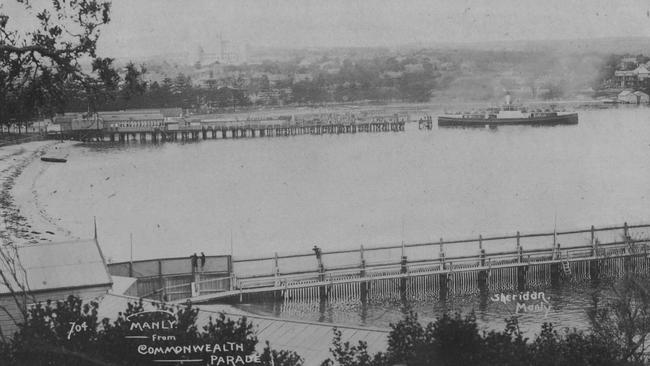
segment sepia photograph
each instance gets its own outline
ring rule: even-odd
[[[152,365],[277,366],[631,366],[650,365],[650,3],[639,0],[329,0],[0,0],[0,366],[147,366]]]

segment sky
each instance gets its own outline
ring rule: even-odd
[[[481,0],[285,0],[112,0],[112,21],[102,31],[99,50],[118,57],[137,57],[178,52],[191,52],[201,44],[208,52],[221,32],[224,38],[237,43],[273,47],[394,46],[401,44],[443,42],[470,42],[542,39],[566,39],[635,36],[650,36],[650,3],[646,0]]]

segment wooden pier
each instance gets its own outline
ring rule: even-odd
[[[391,132],[400,132],[404,131],[406,119],[396,116],[392,118],[377,118],[368,120],[352,122],[338,122],[306,121],[298,123],[292,123],[286,122],[280,123],[264,121],[249,121],[228,123],[204,121],[175,126],[161,124],[157,126],[145,126],[131,125],[124,127],[112,127],[89,129],[83,129],[64,131],[52,137],[82,141],[86,141],[122,143],[136,142],[141,143],[188,142],[204,140],[217,140],[292,136],[305,135],[322,135]]]
[[[233,272],[229,290],[191,297],[192,302],[227,301],[231,302],[278,301],[321,301],[341,299],[354,299],[363,304],[370,301],[390,299],[402,300],[445,299],[450,296],[466,294],[483,294],[507,291],[521,291],[557,286],[564,281],[597,281],[621,277],[626,271],[641,275],[650,274],[650,225],[625,225],[621,226],[558,232],[511,235],[436,242],[324,252],[317,248],[312,253],[247,259],[233,259]]]
[[[377,247],[362,247],[352,250],[324,251],[315,246],[311,252],[249,259],[220,257],[223,264],[199,275],[181,272],[189,269],[189,258],[173,258],[179,266],[167,281],[165,275],[148,271],[138,295],[159,298],[161,293],[170,301],[183,302],[189,299],[195,303],[220,302],[354,301],[362,304],[392,300],[402,301],[435,299],[443,300],[451,296],[540,289],[557,286],[563,282],[597,281],[621,277],[627,271],[643,276],[650,273],[650,224],[636,225],[619,226],[557,232],[521,234],[464,239]],[[108,265],[112,275],[128,275],[129,262]],[[154,260],[147,267],[166,267]]]
[[[221,256],[205,256],[205,263],[201,265],[199,256],[197,266],[193,268],[191,257],[179,257],[111,263],[107,265],[111,276],[118,276],[136,278],[136,292],[137,296],[162,301],[170,301],[187,298],[201,294],[215,293],[230,290],[230,283],[232,268],[231,258],[227,255]]]

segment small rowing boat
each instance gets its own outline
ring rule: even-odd
[[[41,161],[47,162],[66,163],[67,161],[68,160],[64,158],[48,157],[41,157]]]

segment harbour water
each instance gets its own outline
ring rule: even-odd
[[[93,235],[93,216],[97,219],[99,240],[107,259],[117,261],[163,257],[184,256],[203,251],[208,255],[231,254],[238,258],[309,251],[316,244],[325,251],[366,246],[429,241],[521,232],[559,230],[649,221],[650,213],[650,173],[647,168],[650,155],[650,108],[617,108],[613,109],[580,111],[580,122],[577,126],[539,127],[508,127],[496,129],[449,129],[417,130],[417,124],[408,124],[405,133],[355,134],[216,141],[184,144],[76,145],[68,148],[68,163],[41,167],[33,191],[41,208],[72,236],[88,237]],[[355,323],[381,324],[394,319],[399,306],[380,304],[368,312],[366,320],[354,315]],[[571,289],[550,298],[569,298],[564,308],[582,312],[586,296],[574,295]],[[505,314],[497,304],[488,304],[482,312],[500,319]],[[434,316],[441,308],[426,302],[417,310],[426,316]],[[324,316],[322,312],[306,312],[308,318]],[[470,307],[481,305],[470,300]],[[262,306],[258,312],[270,312]]]
[[[107,258],[116,261],[130,258],[130,233],[133,237],[133,259],[189,255],[194,251],[243,257],[308,251],[315,244],[326,250],[407,242],[434,241],[461,237],[552,230],[555,221],[559,230],[642,221],[650,217],[650,174],[646,166],[650,156],[650,109],[638,108],[580,112],[580,125],[546,128],[512,127],[495,130],[455,129],[418,130],[413,124],[403,133],[353,134],[152,145],[78,145],[70,148],[67,164],[45,165],[34,186],[43,209],[76,237],[89,237],[93,230],[93,216],[97,217],[99,238]]]
[[[569,282],[558,288],[539,289],[520,292],[514,291],[506,291],[482,297],[478,294],[454,296],[442,302],[433,298],[417,300],[410,299],[405,302],[396,299],[371,302],[365,306],[359,302],[347,301],[329,302],[325,304],[287,301],[283,304],[272,303],[254,304],[244,304],[243,308],[256,314],[291,319],[382,327],[387,327],[403,319],[405,309],[416,312],[420,321],[425,324],[433,321],[446,312],[458,312],[465,316],[473,312],[481,329],[488,330],[503,330],[506,324],[505,319],[516,317],[521,331],[529,338],[540,332],[542,323],[551,323],[559,329],[572,329],[585,330],[589,328],[589,310],[593,308],[595,295],[601,302],[612,300],[614,281],[605,281],[598,284]],[[514,296],[522,297],[515,300]]]

